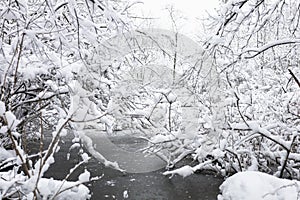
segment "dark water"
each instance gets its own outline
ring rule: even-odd
[[[166,170],[162,169],[157,171],[145,173],[131,173],[125,174],[109,168],[106,168],[96,160],[92,158],[90,161],[75,171],[69,180],[77,180],[78,175],[86,168],[91,174],[91,176],[99,176],[105,174],[100,180],[89,183],[87,185],[92,193],[92,200],[111,199],[123,199],[123,193],[126,189],[128,193],[128,199],[137,200],[161,200],[165,199],[172,200],[183,200],[187,199],[212,200],[216,198],[219,191],[218,187],[223,182],[223,178],[207,174],[195,174],[185,178],[179,176],[175,176],[171,179],[161,174]],[[73,149],[70,153],[70,160],[67,159],[67,154],[69,151],[70,141],[65,141],[60,150],[55,157],[55,164],[51,166],[45,175],[47,177],[52,177],[55,179],[63,179],[68,173],[71,168],[80,161],[80,157],[78,153],[78,149]],[[130,148],[133,145],[139,145],[135,139],[125,138],[116,138],[112,139],[117,145]],[[136,141],[133,144],[132,141]]]

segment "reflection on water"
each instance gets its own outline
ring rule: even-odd
[[[195,199],[206,200],[216,199],[217,195],[219,191],[218,187],[222,183],[223,179],[212,175],[197,174],[184,178],[179,176],[175,176],[171,179],[161,174],[165,170],[163,169],[146,173],[130,173],[124,174],[115,170],[105,167],[95,159],[91,159],[90,161],[75,172],[68,180],[77,180],[78,175],[83,172],[84,168],[91,172],[91,176],[98,176],[104,174],[103,179],[93,182],[92,182],[87,185],[90,189],[92,193],[92,199],[96,200],[109,199],[124,199],[123,195],[127,192],[128,196],[128,199],[139,200],[147,200],[151,199],[158,200],[169,199],[176,200]],[[66,139],[60,150],[55,157],[56,163],[52,165],[45,175],[47,177],[52,177],[58,179],[62,179],[69,173],[69,169],[73,167],[80,160],[80,156],[78,154],[78,150],[73,149],[70,153],[70,159],[67,161],[67,154],[71,144],[71,139]],[[143,144],[136,144],[140,142],[134,138],[116,137],[114,138],[110,138],[113,143],[127,150],[130,149],[135,150],[134,145],[138,145],[143,146]]]
[[[138,138],[127,136],[123,136],[107,137],[103,134],[99,134],[99,132],[94,130],[90,131],[86,131],[85,134],[92,139],[94,149],[102,154],[107,160],[111,161],[115,161],[119,164],[120,168],[124,170],[129,173],[144,173],[158,170],[163,168],[166,166],[166,162],[161,159],[155,155],[146,155],[140,151],[142,148],[147,146],[144,140]]]

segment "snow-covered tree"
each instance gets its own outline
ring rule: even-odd
[[[217,137],[212,139],[213,149],[208,157],[203,152],[203,145],[199,145],[194,155],[201,163],[192,168],[192,172],[201,169],[213,169],[223,174],[247,170],[258,170],[274,174],[280,177],[286,176],[295,178],[299,178],[299,157],[300,109],[300,86],[299,82],[300,76],[299,60],[298,56],[299,52],[299,14],[300,2],[296,0],[265,1],[261,0],[229,0],[224,3],[220,2],[220,8],[205,21],[205,26],[209,36],[203,43],[205,50],[212,58],[212,65],[217,67],[218,75],[219,94],[222,100],[214,102],[220,110],[215,117],[213,112],[207,112],[211,120],[207,132],[216,132]],[[178,169],[175,173],[182,173]],[[201,118],[206,122],[205,118]]]
[[[60,137],[66,135],[70,129],[78,128],[80,123],[86,121],[98,121],[101,125],[110,123],[101,105],[107,104],[106,89],[106,81],[97,81],[97,89],[91,90],[92,84],[87,82],[88,77],[94,76],[91,66],[97,66],[97,78],[106,77],[108,69],[101,68],[101,59],[98,48],[101,42],[117,31],[121,31],[129,25],[129,21],[126,17],[126,12],[130,5],[125,2],[119,1],[104,2],[98,1],[77,1],[73,0],[65,1],[56,0],[44,1],[33,1],[5,0],[0,2],[0,19],[1,25],[0,38],[0,147],[1,151],[0,162],[0,169],[9,170],[1,175],[1,198],[12,198],[19,194],[21,198],[31,199],[44,198],[54,198],[64,194],[70,198],[75,195],[84,199],[88,197],[88,189],[80,184],[90,180],[89,171],[80,176],[78,182],[72,183],[57,182],[44,179],[43,174],[54,161],[53,155],[58,149]],[[27,142],[32,138],[39,138],[39,151],[34,155],[29,155],[27,151]],[[52,137],[49,147],[44,146],[45,137]],[[47,184],[57,185],[50,191],[43,190]],[[82,154],[82,163],[88,161],[87,154]],[[78,192],[67,190],[73,187],[79,187]],[[80,117],[83,113],[86,117],[87,112],[91,113],[88,118]],[[79,166],[75,166],[72,172]]]

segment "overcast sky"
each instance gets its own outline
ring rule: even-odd
[[[194,34],[199,31],[200,28],[198,24],[201,19],[206,13],[206,12],[210,13],[214,13],[214,8],[218,7],[218,0],[141,0],[142,3],[136,5],[134,10],[136,15],[145,17],[154,18],[151,22],[140,22],[144,27],[151,26],[159,28],[172,29],[171,20],[169,13],[167,8],[173,7],[175,11],[174,16],[178,24],[178,28],[180,32],[189,35]]]

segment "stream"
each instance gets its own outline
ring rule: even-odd
[[[185,178],[176,175],[171,179],[167,176],[161,175],[165,170],[164,168],[152,171],[141,173],[127,173],[125,174],[113,169],[105,167],[95,159],[92,157],[88,162],[81,166],[70,176],[68,180],[76,181],[79,175],[86,169],[90,172],[92,177],[104,175],[100,180],[94,181],[87,184],[92,194],[91,200],[116,199],[120,200],[124,199],[124,192],[128,194],[128,199],[137,200],[183,200],[187,199],[208,200],[216,199],[219,192],[219,185],[223,182],[223,178],[210,174],[198,173]],[[69,148],[72,144],[71,140],[68,136],[61,142],[59,152],[56,153],[55,158],[55,162],[45,174],[45,178],[64,179],[69,172],[69,170],[77,164],[81,159],[78,153],[78,149],[72,149],[70,152]],[[142,141],[130,136],[115,136],[108,139],[113,143],[119,147],[131,150],[143,146]],[[191,163],[192,161],[185,160],[184,163],[180,163],[176,167],[185,164]],[[67,154],[70,153],[69,159],[67,159]]]

